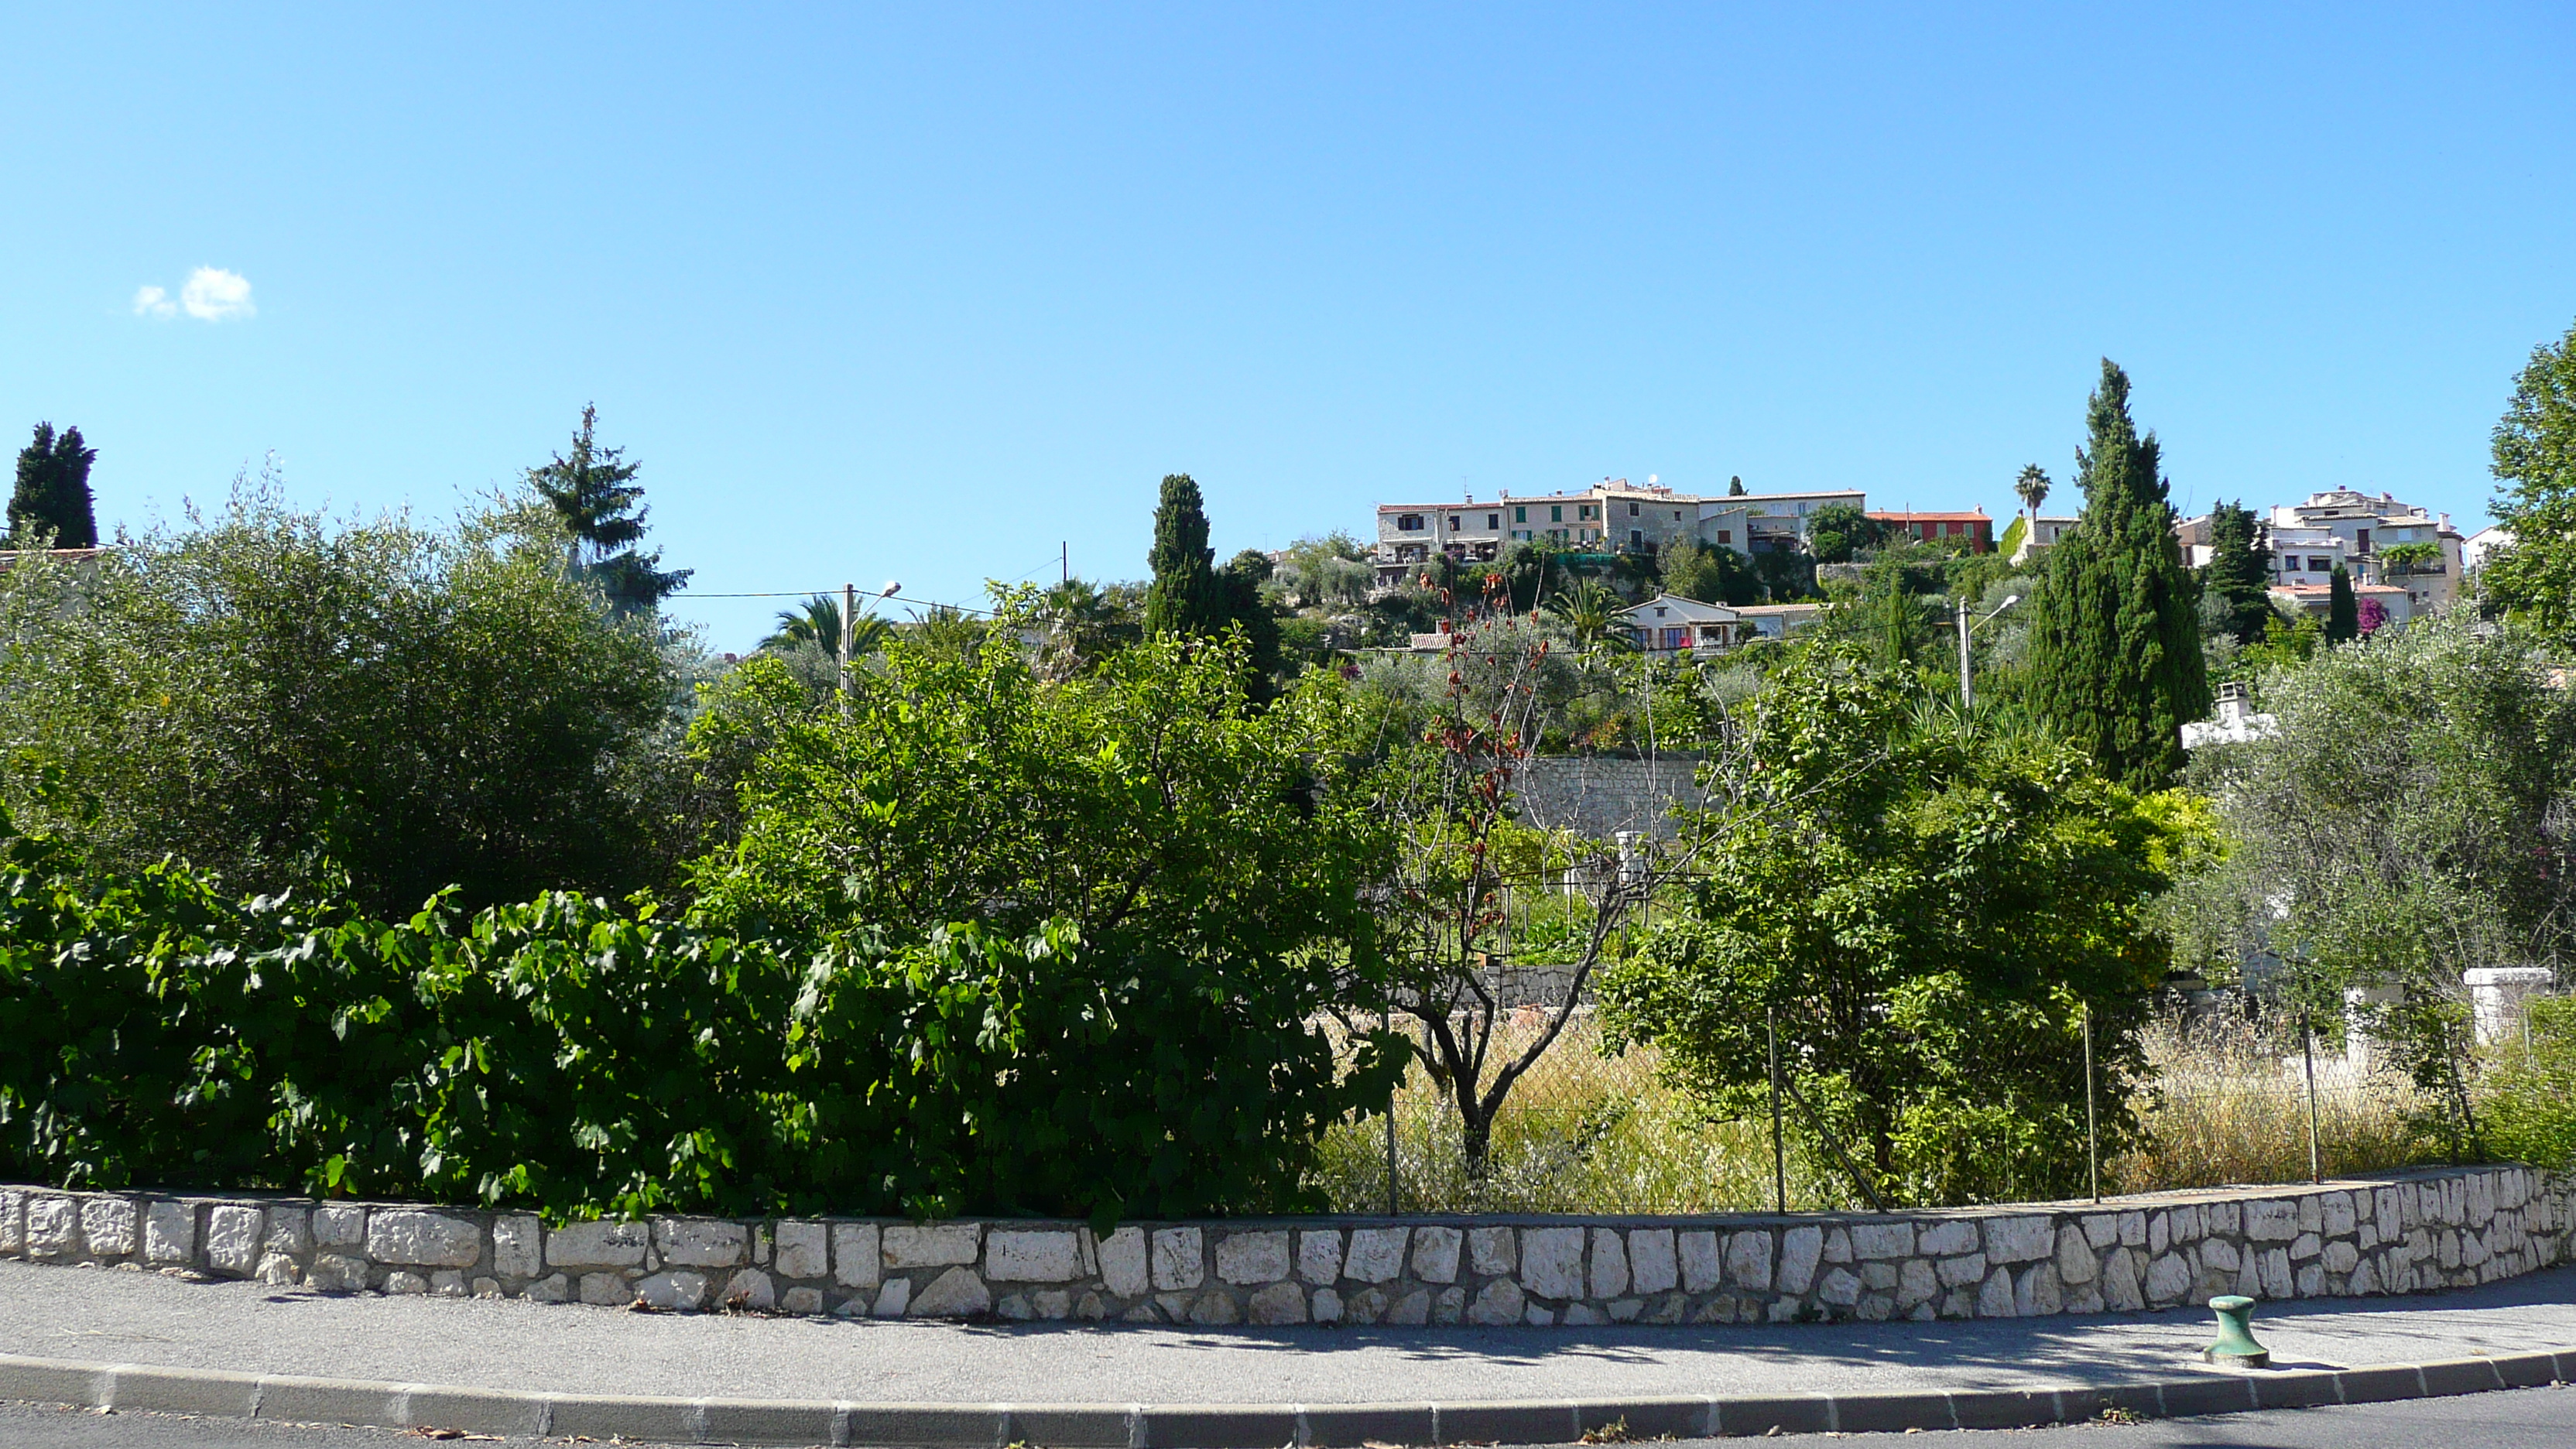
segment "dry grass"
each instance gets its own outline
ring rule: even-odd
[[[1465,1173],[1458,1114],[1417,1063],[1397,1097],[1397,1191],[1403,1211],[1583,1212],[1683,1213],[1769,1208],[1774,1194],[1768,1123],[1711,1123],[1688,1097],[1657,1079],[1655,1049],[1635,1046],[1619,1056],[1602,1055],[1598,1030],[1582,1016],[1516,1087],[1494,1133],[1492,1174],[1480,1190]],[[1319,1178],[1336,1211],[1381,1212],[1388,1206],[1385,1119],[1338,1126],[1326,1138]],[[1791,1144],[1787,1167],[1791,1208],[1840,1205],[1833,1185],[1819,1182]],[[1538,1027],[1534,1016],[1514,1023],[1508,1040],[1525,1043]]]
[[[1457,1111],[1418,1064],[1399,1093],[1395,1114],[1397,1190],[1402,1211],[1686,1213],[1769,1209],[1773,1199],[1768,1122],[1710,1122],[1689,1097],[1660,1080],[1652,1046],[1606,1057],[1590,1020],[1580,1017],[1516,1089],[1495,1131],[1493,1173],[1480,1188],[1465,1175]],[[2146,1044],[2158,1085],[2137,1100],[2149,1143],[2104,1163],[2104,1189],[2131,1192],[2222,1184],[2301,1181],[2309,1177],[2307,1098],[2294,1035],[2284,1045],[2239,1020],[2173,1021],[2152,1028]],[[2321,1050],[2317,1058],[2320,1143],[2326,1174],[2386,1169],[2422,1159],[2404,1124],[2416,1098],[2404,1079],[2354,1072],[2340,1055]],[[1325,1139],[1317,1179],[1336,1211],[1383,1212],[1388,1196],[1385,1121],[1373,1118],[1337,1126]],[[1788,1198],[1792,1210],[1846,1207],[1846,1187],[1805,1160],[1792,1142],[1788,1154]],[[1527,1040],[1535,1019],[1515,1024],[1514,1040]]]
[[[2145,1043],[2155,1082],[2135,1103],[2149,1136],[2145,1147],[2105,1163],[2106,1180],[2124,1193],[2228,1184],[2302,1181],[2310,1177],[2309,1114],[2304,1066],[2296,1033],[2266,1033],[2239,1017],[2200,1019],[2167,1018],[2151,1027]],[[2413,1084],[2397,1074],[2359,1070],[2339,1052],[2321,1044],[2315,1054],[2318,1153],[2325,1176],[2389,1169],[2423,1160],[2423,1144],[2408,1131],[2407,1120],[2420,1106]]]

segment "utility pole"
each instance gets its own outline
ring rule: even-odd
[[[1060,584],[1069,583],[1069,540],[1060,542]]]
[[[1969,605],[1963,593],[1956,600],[1956,622],[1958,638],[1960,691],[1963,717],[1972,712],[1973,694],[1971,670]]]
[[[852,713],[852,661],[856,640],[856,593],[854,584],[845,583],[842,596],[841,625],[838,654],[839,661],[838,678],[839,710],[843,721],[850,720]]]

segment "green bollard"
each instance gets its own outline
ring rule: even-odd
[[[2218,1339],[2203,1351],[2204,1362],[2238,1368],[2267,1368],[2270,1363],[2270,1352],[2256,1341],[2250,1333],[2250,1321],[2256,1300],[2246,1296],[2226,1295],[2211,1299],[2209,1305],[2218,1320]]]

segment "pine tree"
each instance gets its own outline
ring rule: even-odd
[[[2199,585],[2182,562],[2155,436],[2138,437],[2128,409],[2129,379],[2105,358],[2100,385],[2089,401],[2089,446],[2077,454],[2077,479],[2087,501],[2078,527],[2052,550],[2034,605],[2030,644],[2030,698],[2035,712],[2061,734],[2091,752],[2106,774],[2136,789],[2162,788],[2181,767],[2180,726],[2205,714],[2210,699],[2198,634]]]
[[[635,546],[644,537],[649,509],[639,505],[644,490],[635,482],[641,463],[623,461],[623,449],[599,447],[595,441],[596,406],[586,406],[569,456],[557,454],[549,464],[528,471],[528,481],[556,511],[572,538],[567,567],[598,581],[616,612],[655,612],[663,600],[685,586],[691,570],[661,571],[659,549],[646,554]]]
[[[1209,526],[1199,488],[1188,474],[1172,474],[1163,478],[1149,563],[1153,574],[1143,610],[1146,634],[1213,634],[1222,632],[1233,616],[1229,591],[1213,567],[1213,550],[1208,546]]]
[[[2203,594],[2226,602],[2230,631],[2240,646],[2261,643],[2273,614],[2269,599],[2270,575],[2268,552],[2262,529],[2254,513],[2240,505],[2221,502],[2213,507],[2209,527],[2210,561],[2200,570]]]
[[[1748,491],[1739,475],[1730,477],[1729,496],[1745,496]]]
[[[2361,635],[2359,606],[2350,575],[2345,565],[2337,564],[2330,575],[2329,609],[2323,636],[2328,645],[2357,640]]]
[[[14,491],[7,511],[8,534],[12,542],[28,545],[50,532],[53,548],[95,548],[97,539],[93,496],[87,479],[97,451],[87,446],[76,425],[57,435],[49,421],[38,423],[31,442],[18,456]]]

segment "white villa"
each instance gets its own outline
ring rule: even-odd
[[[1544,540],[1577,552],[1652,554],[1681,541],[1744,553],[1804,548],[1809,515],[1835,503],[1865,510],[1866,492],[1855,488],[1760,494],[1687,495],[1651,480],[1641,487],[1622,479],[1606,479],[1580,492],[1514,496],[1507,491],[1494,501],[1477,502],[1471,494],[1455,504],[1379,504],[1374,562],[1380,586],[1393,586],[1436,554],[1462,564],[1494,561],[1515,542]]]
[[[1816,602],[1739,606],[1703,602],[1669,594],[1660,594],[1621,612],[1618,616],[1632,641],[1648,655],[1672,656],[1695,651],[1721,651],[1761,638],[1782,639],[1814,622],[1821,606]]]

